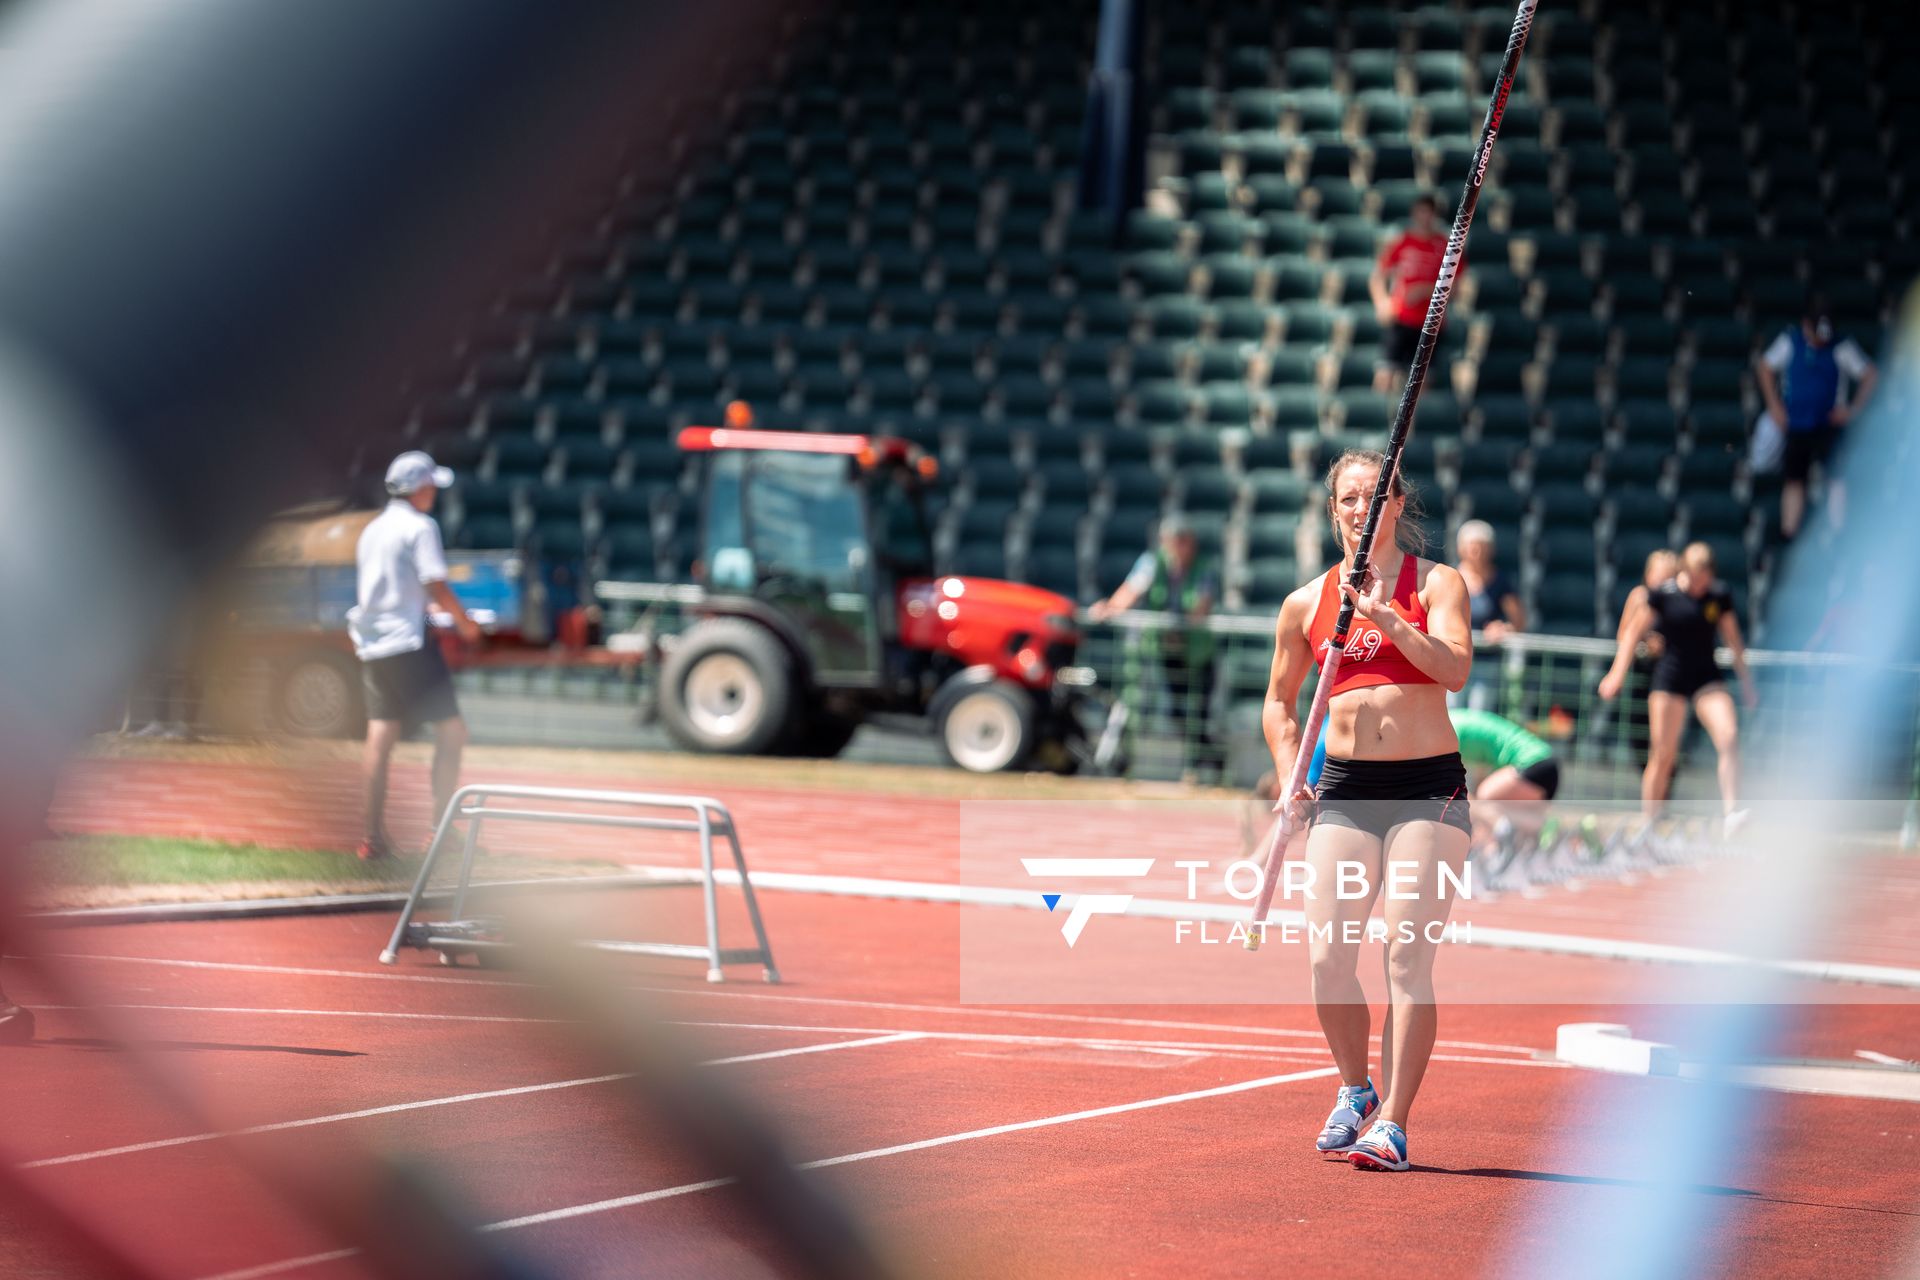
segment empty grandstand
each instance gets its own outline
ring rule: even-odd
[[[1421,191],[1455,198],[1511,13],[1443,4],[1362,7],[1168,1],[1146,8],[1138,41],[1146,200],[1117,225],[1075,205],[1099,5],[911,4],[873,1],[791,12],[775,53],[706,100],[672,104],[673,166],[636,174],[462,341],[457,385],[425,387],[405,431],[463,472],[448,526],[464,546],[523,545],[614,577],[684,576],[692,558],[671,432],[744,398],[766,426],[899,433],[940,451],[952,478],[938,533],[944,563],[971,573],[1023,577],[1087,602],[1114,587],[1163,515],[1177,510],[1228,566],[1228,606],[1261,613],[1332,557],[1315,485],[1332,451],[1383,439],[1392,402],[1372,389],[1380,326],[1366,288],[1378,248]],[[1751,359],[1816,285],[1867,350],[1920,259],[1911,210],[1920,176],[1920,93],[1891,68],[1913,19],[1897,6],[1644,3],[1547,7],[1508,109],[1467,271],[1406,456],[1441,536],[1466,517],[1489,521],[1536,631],[1605,635],[1649,548],[1708,540],[1744,614],[1759,617],[1778,540],[1778,477],[1749,473],[1747,435],[1760,406]]]

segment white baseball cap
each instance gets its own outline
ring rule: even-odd
[[[403,496],[411,494],[429,482],[441,490],[450,487],[454,481],[454,472],[449,468],[437,465],[427,452],[415,450],[403,453],[393,460],[386,472],[385,487],[390,496]]]

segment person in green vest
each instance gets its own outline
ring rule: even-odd
[[[1124,697],[1139,706],[1147,670],[1157,666],[1169,692],[1174,733],[1193,746],[1192,774],[1213,781],[1223,772],[1224,754],[1210,732],[1209,705],[1217,669],[1215,636],[1203,623],[1220,597],[1219,569],[1211,557],[1201,557],[1195,532],[1176,516],[1162,521],[1158,548],[1143,552],[1123,582],[1110,596],[1090,606],[1088,616],[1097,621],[1134,608],[1175,615],[1168,625],[1147,628],[1128,649]]]

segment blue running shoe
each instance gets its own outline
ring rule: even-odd
[[[1399,1125],[1381,1119],[1375,1122],[1361,1140],[1354,1144],[1348,1154],[1350,1162],[1357,1170],[1408,1171],[1411,1167],[1407,1154],[1407,1140],[1403,1129]]]
[[[1359,1135],[1361,1125],[1381,1104],[1369,1077],[1363,1086],[1340,1086],[1335,1105],[1322,1131],[1316,1140],[1316,1149],[1323,1153],[1342,1153],[1353,1147]]]

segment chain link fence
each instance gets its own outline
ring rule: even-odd
[[[1274,646],[1271,617],[1222,613],[1194,625],[1207,639],[1195,652],[1182,651],[1166,614],[1133,612],[1086,625],[1078,661],[1129,706],[1125,747],[1128,776],[1152,780],[1190,779],[1250,788],[1271,765],[1259,720]],[[1509,718],[1553,743],[1563,768],[1561,800],[1578,806],[1633,807],[1647,745],[1646,697],[1650,664],[1637,664],[1620,699],[1601,701],[1596,689],[1614,653],[1605,640],[1516,633],[1476,649],[1474,672],[1459,701]],[[477,739],[504,744],[662,749],[672,744],[647,718],[655,663],[622,667],[512,666],[464,671],[456,679]],[[1872,667],[1842,656],[1750,648],[1748,658],[1761,700],[1756,712],[1741,712],[1743,769],[1756,777],[1791,766],[1818,724],[1838,682],[1868,680],[1899,709],[1908,731],[1875,754],[1871,775],[1858,779],[1860,799],[1911,802],[1920,794],[1920,666]],[[260,736],[286,730],[273,713],[275,670],[260,662],[224,670],[162,661],[131,692],[118,730],[153,736]],[[693,616],[689,602],[666,600],[609,607],[606,632],[618,642],[647,649],[681,631]],[[1673,792],[1677,806],[1714,810],[1713,750],[1696,725],[1685,738]],[[849,757],[937,762],[932,743],[869,728],[855,742]],[[1313,692],[1312,675],[1300,693],[1302,713]]]
[[[1596,690],[1615,653],[1607,640],[1515,633],[1494,645],[1477,636],[1473,675],[1458,701],[1511,719],[1553,743],[1563,765],[1562,799],[1575,804],[1628,807],[1636,802],[1647,746],[1646,700],[1650,663],[1636,664],[1620,699],[1604,702]],[[1836,655],[1749,649],[1746,654],[1759,694],[1758,710],[1742,714],[1743,770],[1759,775],[1790,767],[1818,724],[1837,681],[1871,680],[1898,707],[1909,730],[1901,740],[1884,743],[1872,775],[1858,780],[1862,799],[1913,799],[1920,791],[1915,742],[1920,740],[1920,666],[1877,667]],[[1172,700],[1174,686],[1142,655],[1152,649],[1145,638],[1169,625],[1165,615],[1133,612],[1089,628],[1081,659],[1128,699],[1133,713],[1132,771],[1143,777],[1176,777],[1194,771],[1206,745],[1198,741],[1199,716],[1182,716]],[[1204,621],[1214,648],[1204,719],[1208,734],[1225,749],[1227,782],[1249,786],[1271,765],[1259,720],[1273,651],[1272,619],[1220,614]],[[1696,725],[1685,738],[1674,794],[1677,802],[1714,805],[1712,748]],[[1312,675],[1301,690],[1302,715],[1313,693]]]

